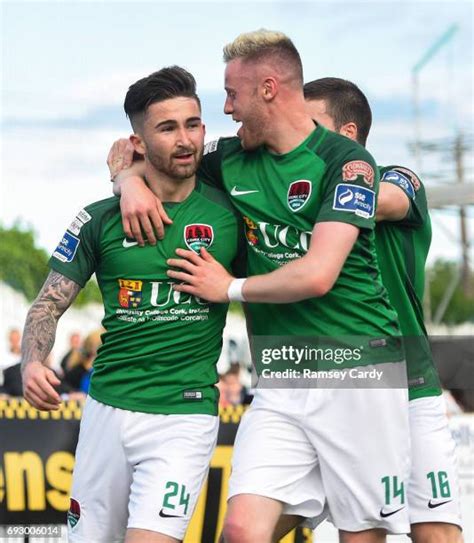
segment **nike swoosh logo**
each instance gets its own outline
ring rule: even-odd
[[[234,186],[231,191],[231,196],[240,196],[259,192],[259,190],[238,190],[236,186]]]
[[[138,245],[138,242],[136,241],[128,241],[127,238],[125,238],[122,244],[124,248],[127,248],[132,247]]]
[[[163,508],[159,513],[159,516],[163,518],[183,518],[182,516],[178,515],[170,515],[163,512]]]
[[[400,508],[394,511],[393,511],[386,513],[383,511],[383,507],[380,511],[380,515],[382,518],[386,518],[391,516],[397,513],[405,508],[405,506],[404,506]]]
[[[431,509],[436,508],[447,503],[451,502],[453,500],[447,500],[442,502],[436,503],[432,503],[431,499],[428,504],[428,507]]]

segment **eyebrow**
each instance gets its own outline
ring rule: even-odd
[[[173,119],[169,119],[162,121],[155,125],[155,129],[168,124],[177,124],[177,121]],[[191,117],[186,119],[185,123],[195,122],[197,121],[202,122],[202,121],[201,117],[197,116],[193,117]]]

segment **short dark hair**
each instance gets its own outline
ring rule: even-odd
[[[332,118],[337,132],[345,124],[349,122],[354,122],[357,126],[357,141],[365,147],[372,121],[372,113],[368,100],[361,90],[353,83],[347,80],[331,77],[326,77],[309,82],[304,85],[304,95],[306,100],[323,100],[326,102],[328,115]]]
[[[192,74],[183,68],[176,66],[172,66],[163,68],[139,80],[129,87],[128,91],[125,98],[124,107],[125,112],[131,123],[134,130],[136,129],[136,123],[140,117],[142,119],[147,109],[151,104],[173,98],[180,97],[187,97],[195,99],[201,109],[200,99],[196,93],[196,81]]]

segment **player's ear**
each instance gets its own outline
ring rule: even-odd
[[[276,96],[277,90],[278,85],[276,79],[272,77],[266,77],[263,82],[262,89],[262,96],[265,101],[270,101]]]
[[[353,122],[349,122],[349,123],[344,124],[339,131],[339,133],[355,141],[357,141],[358,131],[357,125]]]
[[[145,155],[146,151],[146,147],[144,142],[142,138],[139,134],[133,133],[135,134],[130,135],[129,139],[133,146],[135,151],[136,152],[142,155]]]

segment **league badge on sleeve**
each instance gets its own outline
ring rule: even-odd
[[[339,184],[336,188],[333,205],[333,209],[337,211],[349,212],[366,219],[372,218],[374,216],[375,206],[375,192],[369,189],[355,185],[347,184]]]
[[[312,186],[311,182],[308,180],[298,180],[291,183],[288,190],[287,201],[288,205],[292,211],[296,212],[300,210],[307,202],[311,196]]]
[[[396,185],[400,187],[407,195],[411,199],[415,199],[415,190],[414,186],[407,177],[398,171],[394,170],[390,170],[385,172],[380,182],[388,182]]]
[[[184,227],[184,240],[187,247],[199,255],[201,247],[207,249],[212,245],[214,238],[214,234],[212,226],[205,224],[191,224]]]
[[[53,256],[62,262],[71,262],[74,258],[81,240],[67,231],[66,232],[60,242],[53,254]]]
[[[363,180],[368,186],[372,188],[374,184],[374,171],[371,165],[365,161],[359,160],[353,160],[343,165],[342,172],[342,177],[343,181],[356,181],[358,176],[362,176]]]

